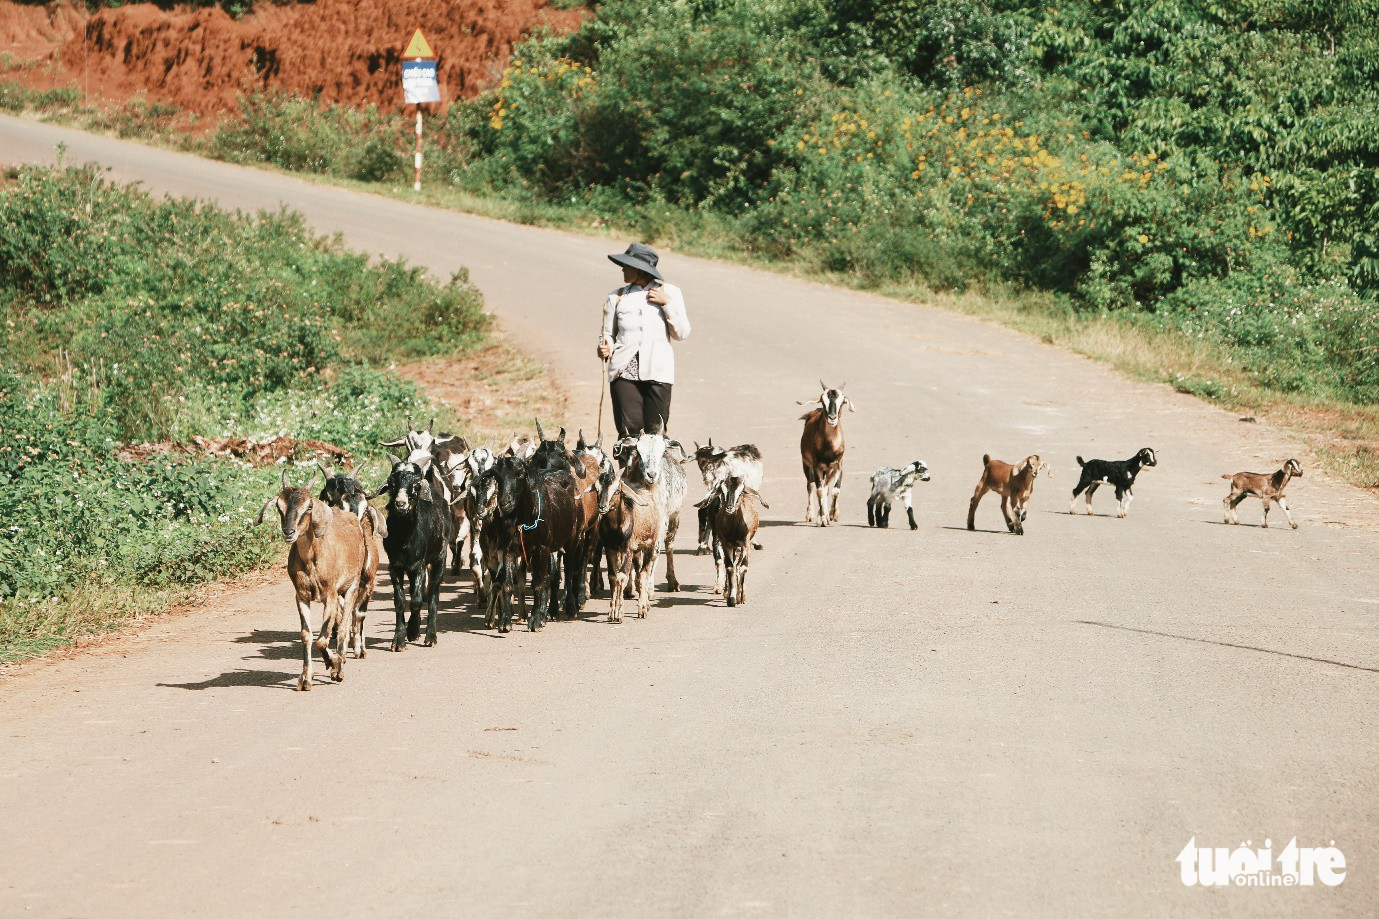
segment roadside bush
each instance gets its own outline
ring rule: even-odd
[[[271,527],[253,531],[247,524],[280,483],[280,468],[254,469],[226,460],[171,456],[133,464],[116,458],[122,442],[233,435],[265,440],[279,435],[324,440],[361,456],[395,433],[408,413],[420,418],[434,411],[414,385],[381,367],[390,360],[464,351],[483,342],[488,324],[480,296],[463,273],[439,285],[418,269],[388,261],[377,263],[309,232],[299,216],[285,212],[248,217],[185,201],[155,201],[139,190],[106,182],[93,169],[21,169],[0,193],[0,427],[0,657],[33,652],[175,598],[188,587],[259,567],[282,552]],[[293,481],[315,479],[315,465],[307,465]]]
[[[288,170],[313,173],[363,181],[382,181],[401,173],[405,163],[397,120],[385,119],[373,104],[361,110],[335,105],[325,105],[280,92],[241,96],[239,118],[221,123],[208,142],[208,153],[224,160],[253,164],[264,163]]]
[[[578,206],[671,240],[679,227],[706,226],[744,249],[852,276],[868,285],[917,282],[939,289],[1008,283],[1068,296],[1081,312],[1150,316],[1225,345],[1268,386],[1352,400],[1372,393],[1373,339],[1357,343],[1379,306],[1379,92],[1379,8],[1372,0],[1326,5],[1297,0],[1234,7],[1197,0],[1044,6],[1028,0],[971,0],[941,8],[929,2],[689,0],[647,8],[636,0],[610,0],[574,35],[536,38],[522,45],[499,85],[469,106],[454,107],[446,125],[471,136],[471,159],[454,170],[456,183]]]

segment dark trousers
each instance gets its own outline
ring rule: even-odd
[[[644,432],[664,429],[669,417],[672,385],[666,383],[618,378],[609,385],[614,419],[620,437],[637,436]]]

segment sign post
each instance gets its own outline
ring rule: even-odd
[[[415,32],[403,55],[402,64],[402,80],[405,104],[416,104],[414,170],[414,191],[419,192],[421,187],[423,116],[422,106],[427,103],[438,103],[440,99],[436,57],[419,28]]]

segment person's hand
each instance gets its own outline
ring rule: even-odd
[[[650,290],[647,295],[648,302],[654,305],[665,307],[670,301],[670,297],[665,288],[659,286]]]
[[[599,344],[597,350],[598,357],[602,360],[607,360],[610,358],[612,350],[611,343],[606,339],[602,339]]]

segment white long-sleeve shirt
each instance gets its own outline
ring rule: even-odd
[[[659,285],[670,299],[664,308],[648,302],[646,288],[633,284],[616,289],[608,295],[604,309],[602,338],[614,341],[608,367],[609,381],[616,380],[636,357],[638,366],[637,379],[673,384],[675,369],[674,355],[670,342],[684,340],[691,332],[682,293],[675,285],[664,283]]]

